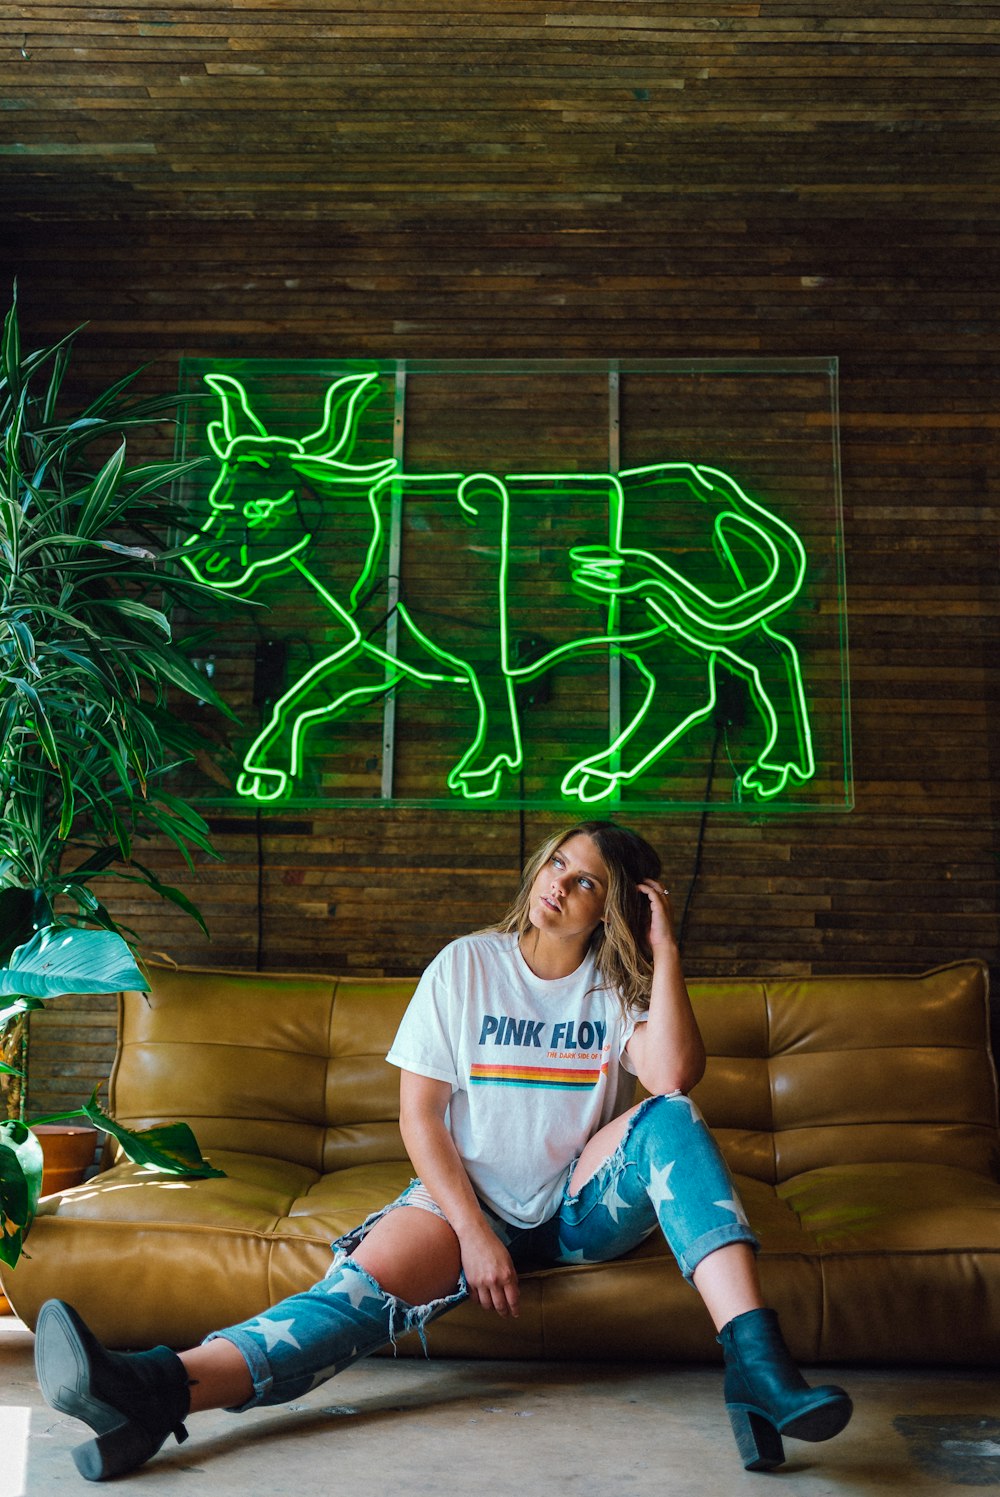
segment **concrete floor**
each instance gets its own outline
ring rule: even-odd
[[[170,1444],[130,1481],[142,1494],[334,1497],[341,1492],[459,1497],[485,1490],[492,1497],[531,1497],[538,1491],[582,1497],[757,1497],[779,1484],[796,1497],[834,1497],[838,1494],[931,1494],[935,1497],[968,1497],[973,1487],[1000,1487],[1000,1372],[844,1369],[812,1373],[812,1381],[839,1380],[855,1397],[856,1415],[845,1434],[824,1446],[787,1442],[788,1463],[777,1474],[749,1474],[740,1467],[721,1400],[721,1371],[712,1368],[396,1360],[378,1358],[355,1367],[295,1405],[234,1416],[219,1412],[196,1416],[186,1445]],[[84,1427],[47,1409],[34,1382],[31,1333],[11,1316],[0,1319],[0,1497],[42,1497],[94,1489],[77,1474],[68,1452],[88,1434]]]

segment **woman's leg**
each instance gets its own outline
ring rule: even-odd
[[[571,1178],[558,1220],[560,1256],[577,1261],[598,1261],[623,1254],[659,1226],[688,1281],[702,1279],[716,1313],[754,1308],[761,1303],[753,1262],[756,1242],[720,1151],[696,1106],[680,1093],[649,1098],[598,1131],[585,1147]],[[732,1246],[742,1250],[726,1254],[713,1271],[698,1268],[712,1256]]]
[[[658,1222],[683,1272],[699,1291],[716,1326],[726,1362],[725,1399],[743,1465],[750,1470],[770,1470],[784,1461],[782,1434],[816,1442],[836,1435],[847,1423],[853,1409],[848,1395],[837,1386],[809,1387],[801,1377],[786,1348],[774,1311],[764,1307],[754,1256],[756,1244],[719,1150],[696,1108],[682,1095],[650,1099],[591,1138],[577,1165],[559,1217],[558,1244],[562,1257],[586,1262],[627,1251]]]
[[[736,1316],[765,1306],[753,1251],[746,1243],[735,1242],[712,1251],[697,1264],[692,1275],[693,1283],[705,1304],[717,1332]]]
[[[253,1385],[249,1367],[243,1355],[232,1342],[219,1338],[181,1353],[180,1360],[186,1371],[190,1393],[190,1413],[216,1408],[239,1407],[249,1402],[253,1395]]]
[[[733,1242],[710,1253],[699,1262],[692,1275],[694,1285],[704,1301],[717,1331],[737,1315],[764,1305],[753,1249],[749,1243]],[[613,1156],[629,1128],[638,1106],[613,1120],[589,1140],[577,1163],[570,1185],[571,1194],[578,1193],[604,1163]]]
[[[346,1256],[338,1256],[327,1275],[308,1290],[285,1300],[243,1323],[217,1332],[202,1346],[181,1355],[189,1376],[198,1379],[199,1386],[192,1390],[192,1408],[222,1407],[240,1409],[252,1404],[277,1404],[299,1397],[370,1352],[429,1321],[465,1297],[459,1286],[461,1261],[456,1235],[446,1220],[427,1208],[396,1205],[376,1218]],[[251,1390],[233,1399],[233,1381],[241,1375],[233,1357],[213,1350],[220,1340],[242,1358]]]
[[[42,1391],[54,1407],[89,1424],[97,1437],[72,1452],[79,1471],[91,1481],[126,1474],[150,1458],[172,1432],[179,1441],[188,1437],[183,1422],[189,1413],[218,1406],[236,1410],[298,1398],[370,1352],[415,1328],[422,1334],[426,1323],[465,1299],[457,1240],[449,1224],[432,1210],[394,1204],[350,1236],[352,1251],[337,1258],[327,1275],[308,1291],[292,1296],[242,1324],[215,1333],[203,1344],[178,1355],[164,1347],[137,1354],[112,1353],[103,1348],[71,1307],[51,1300],[40,1313],[36,1339],[36,1364]]]
[[[427,1210],[402,1206],[382,1216],[345,1262],[361,1266],[385,1293],[417,1307],[456,1293],[462,1263],[457,1239],[449,1224]],[[179,1355],[191,1382],[191,1413],[213,1408],[242,1407],[253,1399],[254,1385],[247,1359],[225,1332]],[[248,1324],[255,1328],[246,1334],[265,1338],[279,1334],[272,1328],[288,1318],[289,1302],[284,1302]],[[315,1294],[325,1281],[307,1294]]]

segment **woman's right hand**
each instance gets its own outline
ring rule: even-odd
[[[484,1308],[505,1316],[519,1314],[519,1284],[510,1254],[487,1223],[445,1119],[451,1096],[450,1084],[404,1070],[400,1074],[400,1125],[404,1142],[417,1175],[422,1180],[458,1238],[462,1266],[471,1296]]]
[[[492,1310],[502,1316],[519,1316],[519,1286],[517,1274],[508,1251],[484,1220],[459,1235],[462,1264],[471,1297],[476,1298],[483,1309]]]

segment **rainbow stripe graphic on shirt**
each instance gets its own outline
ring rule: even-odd
[[[592,1068],[571,1070],[549,1066],[535,1066],[474,1063],[470,1068],[469,1085],[507,1086],[534,1089],[549,1089],[571,1091],[579,1091],[595,1087],[601,1076],[607,1074],[608,1064]]]

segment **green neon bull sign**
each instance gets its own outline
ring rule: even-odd
[[[631,674],[632,696],[623,721],[561,776],[562,797],[586,806],[607,802],[671,754],[694,728],[714,719],[722,675],[741,678],[751,710],[752,760],[741,776],[743,800],[765,806],[816,775],[813,741],[799,652],[779,624],[804,587],[807,559],[802,539],[781,517],[749,496],[730,474],[703,464],[664,463],[612,473],[405,473],[396,458],[352,462],[361,417],[378,390],[376,373],[350,374],[329,384],[319,424],[302,438],[271,434],[253,409],[245,387],[231,374],[204,377],[220,404],[206,434],[217,465],[205,522],[186,542],[185,562],[196,577],[220,590],[244,595],[261,587],[302,587],[323,609],[324,652],[283,691],[245,756],[236,789],[243,798],[273,803],[296,792],[312,727],[353,716],[397,687],[412,686],[459,693],[471,707],[472,730],[446,774],[447,791],[459,801],[488,802],[504,793],[525,764],[518,695],[548,673],[590,652],[619,657]],[[489,581],[477,601],[479,641],[486,629],[493,646],[473,651],[460,626],[401,589],[393,611],[397,623],[388,642],[376,640],[361,613],[385,569],[393,506],[417,506],[430,492],[442,496],[470,534],[469,546],[492,557]],[[520,539],[518,517],[564,486],[593,494],[593,532],[583,536],[576,521],[564,547],[564,587],[593,602],[598,625],[540,645],[525,659],[511,629],[510,561]],[[628,509],[661,515],[679,503],[696,509],[714,555],[712,585],[686,563],[684,549],[627,543]],[[362,539],[354,532],[336,581],[313,560],[314,532],[300,496],[306,486],[335,518],[349,500],[367,514]],[[679,652],[698,663],[699,699],[679,710],[672,697],[670,660]]]

